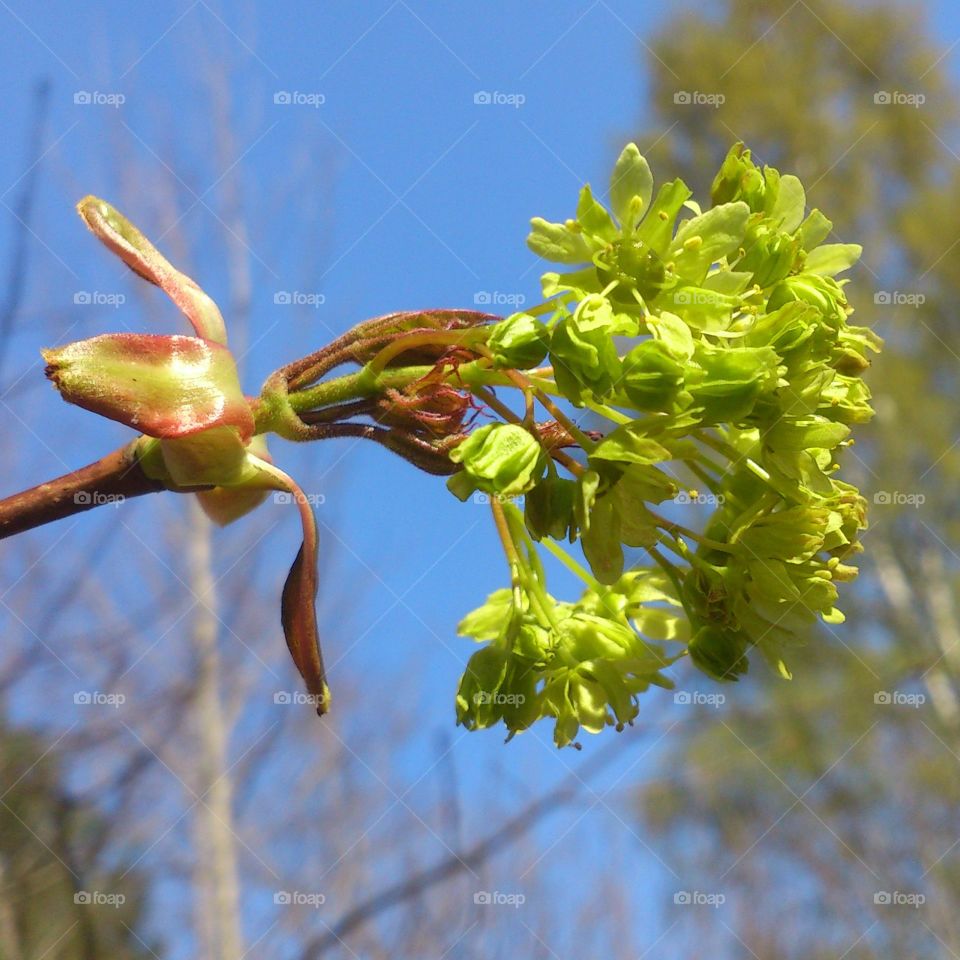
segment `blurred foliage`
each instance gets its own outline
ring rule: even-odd
[[[960,621],[955,608],[960,416],[955,397],[960,321],[956,316],[960,207],[957,159],[957,89],[947,73],[946,47],[925,33],[917,5],[730,0],[687,11],[649,45],[654,122],[639,142],[653,160],[671,165],[698,187],[736,139],[748,142],[759,160],[804,178],[811,204],[830,211],[836,242],[856,237],[865,251],[847,292],[860,321],[886,339],[886,349],[867,374],[879,416],[858,434],[859,482],[872,502],[862,574],[850,600],[847,625],[830,629],[798,659],[791,684],[760,671],[726,708],[686,714],[679,751],[641,798],[644,817],[659,831],[664,854],[679,875],[726,896],[725,910],[686,911],[684,929],[699,938],[705,926],[728,942],[731,956],[836,957],[938,956],[960,949],[960,929],[951,907],[960,893],[956,851],[957,761],[960,744]],[[917,908],[874,901],[892,892],[922,894],[926,902]],[[920,105],[898,104],[896,94],[923,95]]]
[[[63,784],[62,760],[54,747],[29,731],[6,728],[0,738],[0,782],[6,786],[0,804],[0,959],[23,960],[42,957],[46,960],[136,960],[157,955],[137,934],[143,902],[143,885],[134,868],[108,864],[118,851],[112,849],[110,821],[73,797]]]

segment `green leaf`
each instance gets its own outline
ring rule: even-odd
[[[558,294],[573,291],[578,297],[586,294],[599,292],[600,288],[598,281],[596,267],[592,266],[583,269],[564,273],[546,272],[541,276],[541,287],[544,298],[552,298]]]
[[[102,335],[41,352],[47,364],[45,373],[66,401],[119,422],[150,436],[166,439],[189,436],[219,426],[231,426],[244,444],[254,433],[254,418],[240,386],[235,360],[229,350],[220,343],[195,337],[123,333]]]
[[[528,236],[527,243],[532,252],[550,261],[568,264],[579,264],[589,262],[591,258],[591,251],[582,235],[569,229],[565,224],[552,223],[540,218],[532,218],[531,223],[531,232]]]
[[[671,354],[668,347],[662,341],[650,339],[633,348],[622,361],[622,390],[638,410],[667,412],[683,383],[684,367]]]
[[[465,470],[461,470],[447,478],[446,484],[447,489],[462,502],[466,502],[475,493],[478,488],[477,481]]]
[[[804,189],[801,182],[795,175],[784,175],[780,177],[777,199],[771,212],[770,217],[779,223],[779,229],[786,233],[793,233],[800,225],[804,218],[804,212],[806,200]]]
[[[245,445],[234,427],[214,427],[185,437],[161,440],[160,444],[164,463],[174,484],[184,487],[203,486],[238,486],[256,474],[256,470],[250,467]]]
[[[688,652],[693,663],[704,672],[715,679],[723,681],[735,681],[749,670],[746,656],[747,642],[746,637],[739,632],[711,625],[702,627],[697,632],[688,645]]]
[[[630,232],[648,208],[653,188],[653,177],[646,159],[641,154],[636,144],[630,142],[621,153],[614,167],[610,181],[610,193],[611,209],[623,227],[624,232]]]
[[[604,241],[611,242],[618,236],[619,232],[606,209],[593,196],[589,183],[581,189],[578,204],[576,217],[586,234],[602,238]]]
[[[814,209],[801,224],[799,230],[802,241],[802,249],[809,252],[823,242],[829,235],[833,227],[832,221],[826,218],[819,209]]]
[[[752,273],[747,271],[739,272],[724,268],[715,271],[708,275],[702,284],[702,288],[708,290],[728,296],[734,297],[744,293],[751,284],[753,277]]]
[[[807,272],[830,277],[849,269],[859,260],[863,248],[857,244],[829,244],[820,246],[808,253],[804,269]]]
[[[739,297],[730,296],[697,286],[683,286],[675,288],[663,297],[672,310],[682,317],[686,324],[695,330],[707,333],[722,333],[729,330],[732,320],[733,313],[740,305]]]
[[[708,422],[739,421],[749,414],[755,401],[765,389],[772,388],[776,383],[778,356],[770,347],[748,348],[720,348],[698,343],[695,359],[702,372],[698,378],[692,372],[688,377],[687,385],[696,403],[704,407],[704,417]]]
[[[577,524],[582,531],[589,528],[591,514],[597,495],[601,480],[600,476],[595,470],[588,470],[578,480],[577,496],[574,507]]]
[[[608,496],[612,499],[620,520],[620,539],[623,544],[636,548],[650,547],[658,541],[658,530],[656,520],[645,504],[643,494],[648,493],[645,489],[638,491],[637,483],[621,478],[615,485]],[[634,476],[644,469],[639,467],[634,469]]]
[[[140,230],[109,203],[94,196],[86,196],[77,205],[77,211],[93,234],[140,277],[160,287],[170,298],[189,321],[199,337],[225,346],[227,342],[224,320],[215,302],[189,277],[176,270],[151,243]]]
[[[772,449],[779,451],[800,451],[815,448],[833,449],[850,435],[850,428],[844,424],[831,421],[819,416],[793,420],[782,419],[763,435],[764,443]]]
[[[652,465],[628,465],[618,480],[614,489],[618,497],[628,498],[638,503],[659,503],[675,497],[678,491],[677,483],[662,470]]]
[[[635,335],[638,331],[638,321],[625,314],[616,312],[609,301],[598,295],[592,295],[581,301],[573,315],[564,317],[553,329],[550,346],[550,353],[558,386],[565,396],[576,405],[582,405],[588,396],[603,400],[611,393],[620,380],[621,364],[613,335]]]
[[[692,193],[682,180],[676,179],[662,185],[652,206],[637,231],[636,238],[662,256],[669,246],[677,216]]]
[[[775,558],[786,561],[799,561],[808,559],[823,547],[826,523],[830,511],[799,506],[779,510],[774,513],[758,518],[740,537],[738,541],[746,550],[751,559]]]
[[[506,677],[508,652],[500,647],[492,644],[482,648],[473,654],[468,663],[460,684],[457,696],[457,708],[458,722],[471,729],[482,729],[495,723],[500,719],[501,709],[496,695]]]
[[[479,642],[494,640],[503,632],[513,610],[513,594],[511,590],[504,588],[491,593],[483,605],[465,616],[456,627],[458,635],[472,638]]]
[[[585,556],[597,580],[604,584],[614,584],[623,573],[624,559],[621,543],[619,514],[613,499],[607,495],[597,499],[591,512],[589,528],[581,535],[581,542]]]
[[[654,607],[645,607],[638,610],[633,618],[633,623],[640,634],[652,641],[688,642],[690,638],[690,622],[683,611],[678,612]]]
[[[645,435],[642,424],[634,422],[619,427],[606,437],[590,454],[590,461],[598,460],[625,463],[649,464],[671,459],[671,452],[655,440]]]
[[[689,326],[677,315],[667,312],[662,312],[657,316],[648,318],[647,322],[654,337],[663,342],[670,352],[679,359],[686,360],[694,354],[694,340]]]
[[[739,201],[712,208],[705,213],[683,223],[675,236],[670,252],[677,275],[691,283],[698,284],[704,279],[712,264],[736,250],[743,240],[750,211],[746,203]]]

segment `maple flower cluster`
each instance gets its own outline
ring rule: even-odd
[[[556,223],[534,218],[528,244],[534,252],[567,268],[542,277],[547,310],[517,314],[496,325],[486,344],[499,364],[523,370],[530,389],[568,402],[596,430],[582,431],[570,423],[584,455],[559,465],[522,423],[483,426],[452,453],[463,469],[449,484],[462,498],[475,488],[492,495],[513,581],[460,623],[460,633],[484,644],[470,659],[457,696],[458,719],[472,729],[503,722],[512,737],[543,716],[554,718],[556,745],[571,744],[579,731],[629,724],[638,714],[638,695],[651,685],[671,686],[663,670],[683,655],[716,681],[731,681],[746,672],[753,649],[787,679],[789,651],[817,620],[839,623],[838,584],[857,575],[850,561],[866,523],[865,501],[854,486],[838,478],[838,459],[854,425],[871,418],[870,394],[861,377],[882,341],[868,329],[852,325],[841,274],[859,258],[860,246],[826,242],[833,225],[818,209],[805,213],[805,192],[798,178],[756,164],[740,143],[731,149],[712,185],[710,208],[700,208],[681,179],[655,186],[647,163],[632,143],[622,153],[611,175],[607,208],[584,186],[573,218]],[[537,546],[543,546],[584,581],[585,591],[577,602],[558,602],[548,592]],[[681,523],[695,502],[713,507],[697,532]],[[588,569],[559,544],[579,542]]]

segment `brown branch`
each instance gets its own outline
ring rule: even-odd
[[[0,540],[44,524],[109,503],[120,503],[126,499],[165,489],[162,483],[146,476],[134,455],[134,444],[131,443],[78,470],[0,500]]]
[[[577,771],[570,774],[559,786],[536,799],[512,818],[470,848],[460,853],[455,852],[435,865],[387,887],[351,908],[325,932],[307,943],[301,954],[301,960],[317,960],[329,950],[343,944],[343,939],[390,908],[418,897],[452,877],[465,872],[473,874],[499,852],[509,847],[559,809],[578,801],[591,779],[614,760],[622,756],[622,744],[614,742],[599,751]]]

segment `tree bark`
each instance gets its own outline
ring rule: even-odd
[[[212,940],[203,954],[213,960],[236,960],[244,956],[240,917],[240,896],[232,795],[233,788],[228,753],[228,735],[219,686],[221,667],[218,645],[219,621],[216,581],[214,577],[210,523],[195,500],[190,503],[191,527],[188,533],[192,588],[197,602],[192,616],[191,637],[197,659],[197,674],[195,694],[195,725],[198,746],[196,762],[200,778],[195,826],[201,858],[198,871],[204,888],[197,899],[198,925],[205,938]]]
[[[165,489],[162,483],[146,476],[134,454],[133,444],[129,444],[85,467],[0,500],[0,540],[48,523],[107,504],[117,505],[130,498]]]

